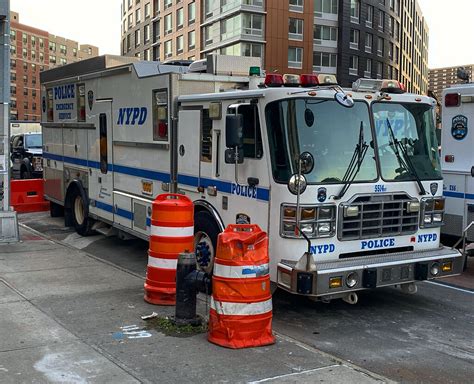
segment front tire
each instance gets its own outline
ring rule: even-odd
[[[87,203],[81,194],[77,191],[72,195],[71,202],[71,206],[73,222],[74,227],[77,233],[83,236],[88,236],[93,233],[92,228],[94,221],[88,215]]]
[[[198,269],[207,273],[212,274],[217,247],[217,240],[218,236],[221,231],[216,221],[212,216],[212,215],[205,211],[199,211],[194,215],[195,225],[195,245],[197,265]]]

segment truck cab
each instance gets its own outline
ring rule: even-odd
[[[10,141],[11,147],[12,176],[16,179],[42,178],[43,172],[42,145],[42,134],[35,132],[33,133],[22,133],[12,136]]]

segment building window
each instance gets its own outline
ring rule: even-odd
[[[379,31],[383,31],[384,29],[384,25],[385,13],[383,11],[379,11],[379,16],[378,27]]]
[[[16,61],[15,59],[11,59],[10,61],[10,65],[12,69],[16,68]]]
[[[28,88],[24,88],[23,90],[23,94],[24,96],[28,96]]]
[[[56,43],[54,42],[49,42],[49,51],[54,52],[56,52]]]
[[[314,34],[314,38],[317,40],[333,41],[337,41],[337,27],[333,27],[321,25],[315,25]]]
[[[359,57],[354,55],[351,55],[350,57],[349,74],[352,75],[358,75],[358,69],[359,61]]]
[[[176,44],[177,54],[179,54],[183,53],[184,39],[183,35],[181,35],[176,38]]]
[[[10,94],[13,96],[16,96],[16,88],[15,86],[11,86],[10,90]]]
[[[326,13],[338,15],[338,0],[315,0],[315,12],[321,16],[322,16],[322,13]]]
[[[177,29],[181,29],[183,27],[184,21],[184,12],[183,8],[181,8],[177,10],[176,17]]]
[[[10,54],[13,55],[11,56],[16,55],[16,47],[15,45],[11,45],[10,48]]]
[[[262,36],[263,34],[263,19],[262,15],[252,14],[243,14],[242,16],[242,20],[243,34],[248,35],[258,36]]]
[[[192,24],[195,22],[196,10],[196,6],[195,2],[193,2],[188,4],[188,24]]]
[[[140,11],[142,10],[138,9],[137,9],[135,13],[135,20],[136,24],[140,23],[141,19],[141,13]]]
[[[369,33],[366,33],[365,46],[365,52],[370,53],[372,53],[373,41],[373,35]]]
[[[23,62],[23,69],[25,72],[28,71],[28,63],[27,62]]]
[[[26,33],[22,33],[22,40],[23,44],[26,44],[28,40],[27,38],[27,34]]]
[[[31,60],[36,60],[36,53],[33,49],[30,54],[31,54]]]
[[[27,59],[28,55],[27,52],[28,52],[26,48],[23,48],[22,51],[22,57],[25,59]]]
[[[304,2],[304,0],[289,0],[289,11],[296,12],[303,12]]]
[[[359,38],[360,34],[359,30],[351,29],[350,34],[350,49],[359,49]]]
[[[384,42],[383,38],[379,37],[377,37],[377,55],[379,56],[383,56],[383,52]]]
[[[39,54],[39,56],[40,62],[44,62],[44,55],[41,51]]]
[[[360,15],[360,0],[351,0],[351,8],[350,12],[351,18],[351,22],[358,23],[359,23]]]
[[[188,49],[190,50],[195,48],[195,30],[188,32]]]
[[[289,47],[288,50],[288,67],[291,68],[302,68],[303,48],[297,47]]]
[[[133,25],[133,14],[131,14],[133,13],[129,14],[128,19],[128,28],[131,28]]]
[[[49,58],[49,62],[53,64],[56,64],[56,56],[50,55]]]
[[[172,0],[164,0],[164,9],[166,9],[172,6]]]
[[[43,38],[39,38],[39,44],[40,48],[44,48],[44,42]]]
[[[372,61],[371,59],[367,59],[366,64],[366,68],[364,72],[364,77],[369,78],[371,78],[372,66]]]
[[[389,44],[389,50],[388,55],[391,60],[394,60],[394,45],[391,41]]]
[[[149,24],[144,26],[144,40],[146,44],[150,39],[151,37],[151,28]]]
[[[289,18],[289,39],[298,40],[303,40],[303,20],[299,19],[291,18]]]
[[[367,7],[367,15],[366,26],[372,28],[373,24],[374,8],[373,6],[369,5]]]
[[[141,33],[140,29],[137,29],[135,32],[135,47],[139,46],[141,43],[141,36],[140,31]]]
[[[172,14],[169,14],[164,17],[164,29],[165,35],[166,35],[172,32]]]
[[[151,60],[150,51],[150,49],[145,49],[144,52],[144,60],[148,61]]]
[[[337,55],[332,53],[323,52],[319,52],[317,51],[313,53],[313,66],[320,67],[329,67],[336,68],[337,64]]]
[[[147,19],[151,17],[151,3],[146,3],[145,6],[144,10],[145,12],[145,19]]]
[[[16,30],[11,29],[10,32],[10,39],[12,40],[16,40]]]
[[[35,47],[36,45],[36,38],[35,36],[31,36],[30,39],[31,39],[31,43],[32,47]]]
[[[23,78],[23,82],[26,87],[28,84],[28,79],[27,75],[24,75]]]
[[[68,54],[67,53],[67,48],[66,46],[61,44],[60,47],[60,53],[64,55]]]
[[[73,48],[73,57],[77,57],[77,49],[75,48]]]
[[[171,57],[172,55],[172,42],[173,41],[169,40],[164,43],[164,54],[165,58]]]
[[[377,62],[377,79],[382,79],[383,75],[383,64],[381,62]]]

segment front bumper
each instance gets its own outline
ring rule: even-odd
[[[461,274],[463,269],[464,257],[458,250],[442,247],[437,249],[424,251],[395,253],[387,255],[375,255],[315,263],[309,272],[303,269],[297,269],[298,262],[286,260],[282,260],[278,265],[277,274],[277,282],[279,287],[292,293],[309,296],[320,297],[342,297],[348,293],[362,290],[410,283],[418,281],[437,279]],[[346,278],[354,271],[358,277],[358,281],[353,287],[349,288],[346,283]],[[444,271],[440,268],[438,275],[431,274],[431,268],[435,262],[440,266],[451,265],[451,269]],[[342,286],[330,288],[330,279],[342,277]]]

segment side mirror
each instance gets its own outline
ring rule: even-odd
[[[243,114],[238,114],[236,115],[226,115],[226,148],[238,148],[243,146]]]

